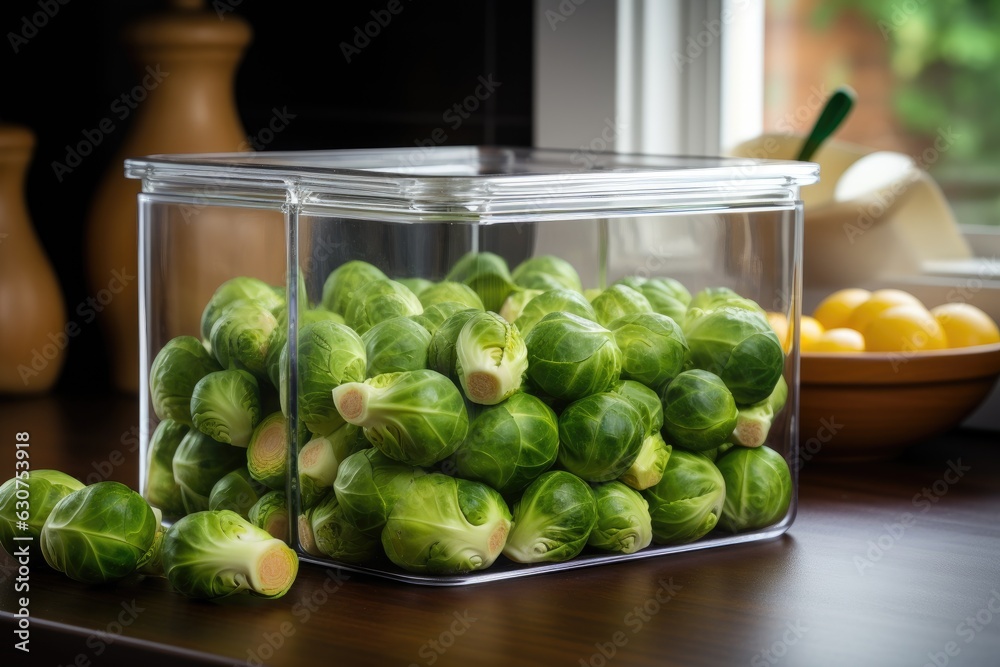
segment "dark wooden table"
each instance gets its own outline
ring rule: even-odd
[[[17,563],[0,555],[0,664],[46,665],[268,664],[273,665],[555,665],[600,667],[618,665],[913,665],[1000,666],[1000,438],[996,433],[959,431],[913,447],[896,461],[847,465],[824,464],[822,450],[802,467],[799,514],[787,535],[769,541],[461,588],[424,588],[305,565],[289,594],[276,601],[244,597],[213,603],[190,601],[170,591],[164,580],[148,578],[134,584],[105,587],[82,586],[35,563],[30,567],[28,592],[17,592]],[[13,433],[30,431],[32,468],[57,467],[89,481],[116,479],[137,486],[137,412],[133,399],[94,397],[0,401],[0,477],[9,478],[14,470]],[[14,650],[21,596],[30,604],[30,656]]]

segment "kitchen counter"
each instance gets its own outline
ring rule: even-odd
[[[28,568],[28,592],[14,592],[19,574],[14,560],[0,551],[0,652],[4,665],[297,665],[593,665],[877,665],[999,665],[1000,659],[1000,436],[995,432],[961,430],[915,446],[894,462],[824,464],[822,450],[801,467],[799,514],[786,536],[767,541],[459,588],[418,587],[304,564],[292,589],[280,600],[263,600],[244,596],[216,602],[191,601],[171,591],[163,579],[151,578],[105,587],[80,585],[36,562]],[[57,467],[87,482],[112,479],[138,486],[138,412],[133,398],[89,396],[0,401],[0,478],[14,475],[14,433],[29,431],[32,469]],[[14,649],[21,597],[28,601],[30,655]]]

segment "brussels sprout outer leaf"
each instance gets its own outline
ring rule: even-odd
[[[652,541],[652,524],[647,501],[635,490],[620,482],[613,481],[597,485],[594,489],[597,512],[597,520],[588,539],[588,545],[601,550],[629,554],[640,550],[650,545]]]
[[[544,473],[529,485],[514,506],[513,517],[514,525],[508,537],[503,552],[506,557],[518,563],[563,562],[575,557],[582,551],[597,520],[597,508],[593,493],[588,484],[578,477],[566,471],[557,470]]]

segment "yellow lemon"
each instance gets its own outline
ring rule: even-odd
[[[932,314],[923,305],[903,304],[887,308],[873,317],[863,332],[866,350],[887,352],[892,351],[904,352],[943,349],[947,348],[947,338],[944,330]]]
[[[977,307],[967,303],[956,302],[939,305],[931,309],[931,313],[944,330],[949,348],[955,348],[996,343],[1000,342],[1000,329],[989,315]]]
[[[800,341],[799,343],[801,351],[809,351],[815,343],[821,337],[824,332],[824,326],[817,320],[810,316],[804,315],[800,317]]]
[[[772,328],[776,333],[784,351],[787,353],[790,346],[790,335],[787,317],[782,313],[771,311],[766,312],[766,316]]]
[[[881,313],[891,307],[899,305],[912,305],[924,308],[923,304],[914,296],[902,290],[889,288],[876,290],[864,301],[856,306],[849,315],[845,326],[856,330],[864,334],[870,322]]]
[[[812,344],[808,352],[865,352],[865,340],[861,333],[855,330],[844,327],[828,329]]]
[[[871,292],[861,288],[845,288],[832,293],[822,300],[813,312],[813,316],[828,330],[847,326],[848,319],[855,308],[870,298]]]

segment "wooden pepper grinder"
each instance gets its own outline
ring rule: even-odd
[[[234,73],[252,36],[250,26],[235,14],[227,14],[223,20],[197,0],[173,0],[167,12],[140,21],[126,29],[125,40],[139,68],[139,84],[124,94],[135,116],[124,145],[111,164],[95,196],[88,216],[87,255],[89,290],[93,293],[108,289],[111,283],[120,290],[100,314],[112,364],[112,384],[124,392],[137,393],[139,382],[139,348],[137,242],[137,199],[142,182],[124,178],[124,159],[162,153],[234,152],[246,149],[246,135],[236,109],[233,90]]]
[[[37,238],[31,223],[24,196],[24,185],[27,166],[33,153],[36,138],[31,130],[23,126],[0,124],[0,324],[0,394],[27,394],[48,391],[58,378],[72,331],[67,331],[64,299],[56,275]]]

